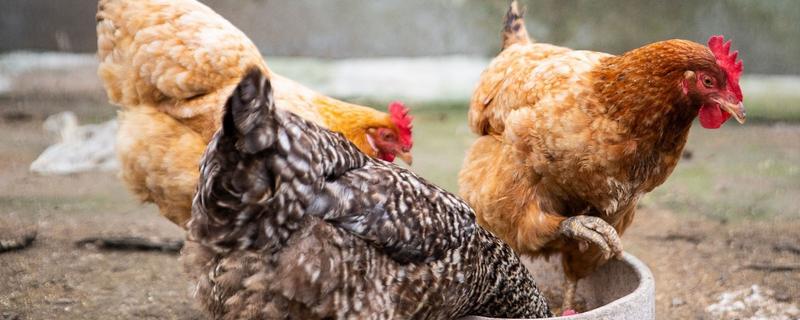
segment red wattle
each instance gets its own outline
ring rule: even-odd
[[[704,128],[711,129],[716,129],[722,126],[722,125],[731,115],[725,112],[716,104],[706,104],[701,107],[699,113],[699,119],[701,124]]]
[[[379,158],[388,162],[393,162],[396,156],[394,155],[396,154],[380,152],[378,156]]]

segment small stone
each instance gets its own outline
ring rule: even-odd
[[[672,307],[677,307],[685,304],[685,302],[683,299],[679,298],[675,297],[677,298],[673,298],[671,303]]]
[[[774,295],[775,300],[779,301],[780,302],[790,302],[791,298],[791,297],[788,293],[784,292],[779,292]]]
[[[20,320],[21,318],[19,314],[12,312],[4,312],[0,314],[0,320]]]

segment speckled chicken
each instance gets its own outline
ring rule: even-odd
[[[183,255],[185,265],[198,280],[196,296],[213,318],[230,319],[298,318],[451,319],[466,315],[509,317],[541,317],[551,315],[545,300],[540,294],[531,276],[510,247],[476,224],[474,213],[462,200],[398,166],[366,156],[340,134],[329,131],[288,112],[275,109],[269,81],[256,68],[246,75],[227,102],[220,131],[215,135],[203,156],[200,181],[189,226],[189,236]]]

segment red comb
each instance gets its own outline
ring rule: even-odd
[[[392,121],[397,128],[399,133],[398,136],[401,144],[405,147],[410,149],[413,143],[412,136],[412,123],[413,117],[408,114],[408,109],[399,101],[391,102],[388,108]]]
[[[730,53],[731,41],[729,40],[725,43],[723,35],[714,35],[708,41],[708,46],[714,55],[719,66],[724,69],[728,76],[728,84],[729,90],[733,92],[741,102],[743,96],[739,84],[739,80],[740,76],[743,71],[743,63],[741,60],[737,61],[738,51]]]

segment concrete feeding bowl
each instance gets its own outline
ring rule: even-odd
[[[596,319],[644,320],[655,319],[655,281],[648,267],[642,262],[632,255],[625,253],[622,260],[611,260],[587,278],[580,280],[578,288],[578,304],[584,312],[576,315],[551,318],[549,319],[566,319],[573,320]],[[535,277],[538,286],[548,299],[551,308],[560,306],[563,281],[563,275],[559,257],[555,256],[546,261],[540,258],[534,261],[527,261],[526,265]],[[461,320],[484,320],[496,318],[479,317],[471,316]]]

